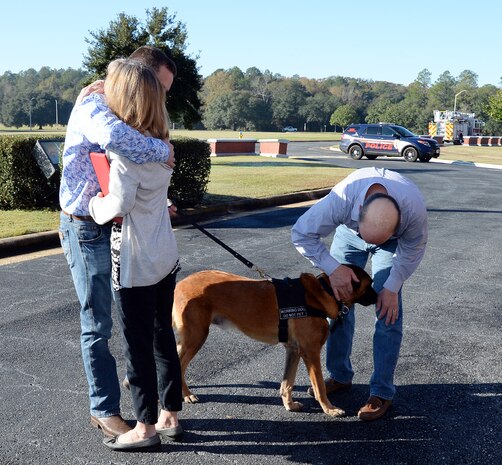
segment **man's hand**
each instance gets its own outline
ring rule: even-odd
[[[177,208],[175,204],[169,199],[167,200],[168,204],[168,210],[170,218],[174,218],[177,217]]]
[[[76,105],[80,104],[83,99],[89,95],[93,93],[98,93],[103,94],[104,92],[104,80],[97,80],[82,89],[77,98],[75,103]]]
[[[343,302],[348,300],[352,297],[353,293],[352,281],[359,282],[359,280],[353,271],[350,267],[344,265],[340,265],[329,277],[330,283],[334,293],[336,299]]]
[[[378,295],[376,307],[376,311],[379,312],[378,319],[383,319],[385,316],[385,324],[387,325],[395,323],[398,318],[399,314],[399,304],[398,293],[395,293],[383,288]]]

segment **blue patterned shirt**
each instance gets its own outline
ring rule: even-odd
[[[89,156],[90,152],[102,152],[108,150],[114,151],[136,163],[155,162],[166,162],[170,156],[168,145],[156,138],[146,137],[126,124],[114,115],[108,107],[103,94],[91,94],[73,108],[67,128],[63,154],[63,169],[59,194],[60,206],[65,212],[79,216],[89,216],[89,200],[101,190]]]

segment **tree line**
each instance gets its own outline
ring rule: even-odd
[[[186,52],[188,35],[186,26],[164,7],[147,10],[145,22],[121,12],[108,28],[90,33],[88,54],[84,57],[83,70],[42,68],[38,71],[31,69],[15,74],[7,72],[0,76],[0,123],[9,127],[32,125],[43,126],[67,123],[75,100],[82,87],[95,79],[105,77],[107,64],[115,58],[128,56],[139,46],[148,44],[161,48],[177,62],[178,74],[166,102],[173,123],[180,128],[194,128],[271,131],[290,125],[306,131],[340,131],[349,124],[356,122],[375,122],[384,121],[402,125],[417,133],[427,133],[428,122],[433,119],[433,111],[453,109],[455,97],[463,91],[456,104],[456,110],[476,114],[477,118],[485,121],[485,134],[502,134],[502,91],[495,85],[478,86],[478,76],[474,71],[465,70],[456,77],[446,70],[433,83],[430,71],[424,68],[408,86],[389,82],[338,76],[316,79],[296,76],[288,77],[255,67],[243,71],[237,67],[217,70],[204,79],[197,70],[197,59]]]
[[[502,133],[502,125],[490,111],[492,101],[501,91],[494,85],[478,86],[478,77],[472,70],[464,70],[457,78],[448,71],[443,72],[436,81],[432,83],[430,71],[423,69],[412,83],[406,86],[389,82],[368,80],[337,76],[320,79],[312,79],[298,76],[286,77],[252,67],[243,73],[238,67],[227,70],[217,70],[205,79],[201,93],[203,104],[202,123],[209,129],[277,130],[286,125],[292,125],[301,130],[320,131],[340,129],[352,123],[361,122],[375,123],[384,121],[402,125],[417,133],[427,133],[428,123],[433,120],[433,110],[453,110],[455,97],[461,90],[466,91],[458,98],[456,110],[476,114],[477,118],[486,122],[485,131],[489,133]]]

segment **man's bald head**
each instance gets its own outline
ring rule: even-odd
[[[363,240],[369,243],[379,245],[387,241],[390,237],[396,233],[400,220],[400,210],[396,201],[388,195],[381,193],[377,193],[368,197],[362,206],[359,217],[359,233]]]

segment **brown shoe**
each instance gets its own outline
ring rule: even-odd
[[[127,432],[132,429],[124,420],[120,415],[115,415],[107,417],[99,417],[91,416],[90,422],[92,426],[102,430],[103,434],[108,437],[113,437],[118,436]]]
[[[382,417],[387,411],[392,404],[392,400],[382,399],[376,396],[370,396],[368,400],[364,406],[362,406],[358,413],[358,418],[365,421],[370,421],[378,419]]]
[[[332,393],[338,392],[342,392],[348,390],[352,387],[352,383],[341,383],[330,378],[328,378],[323,382],[325,382],[326,390],[326,394],[328,395]],[[315,397],[314,391],[312,386],[308,388],[307,392],[310,396]]]

